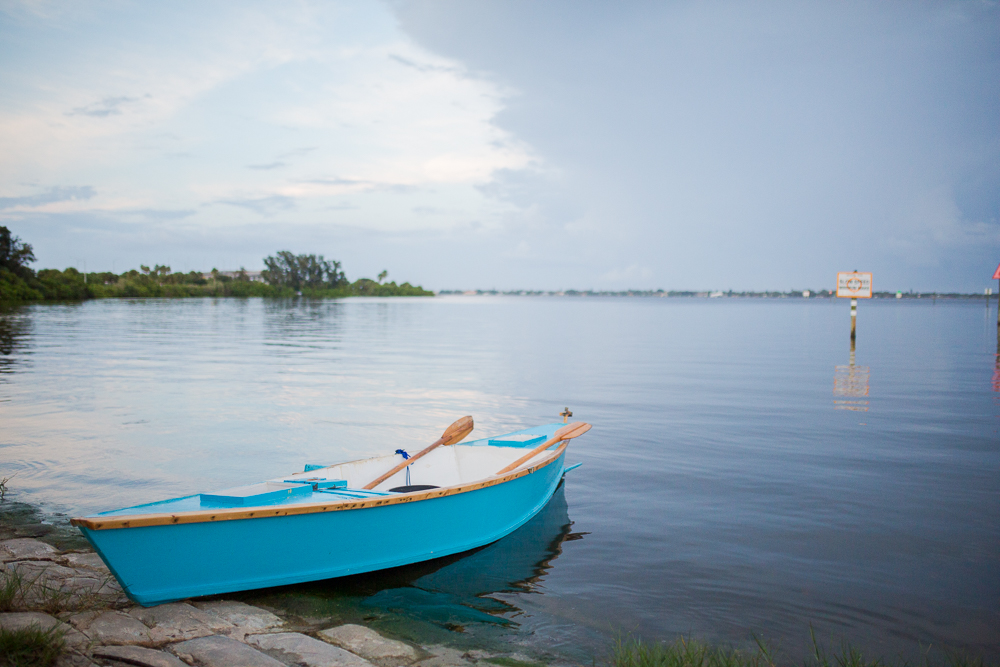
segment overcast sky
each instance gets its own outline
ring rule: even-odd
[[[339,259],[351,280],[380,272],[431,288],[576,289],[830,289],[838,270],[872,270],[876,289],[982,291],[1000,260],[1000,8],[996,2],[716,2],[444,1],[79,3],[0,2],[0,222],[36,248],[36,266],[121,271],[143,264],[168,264],[175,270],[261,269],[263,257],[282,249]]]

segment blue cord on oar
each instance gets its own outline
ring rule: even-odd
[[[408,460],[410,457],[406,451],[402,449],[395,450],[395,454],[398,454],[402,456],[404,460]],[[405,469],[406,486],[410,486],[410,470],[408,465]]]

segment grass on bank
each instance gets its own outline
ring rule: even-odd
[[[682,637],[670,643],[657,642],[651,643],[629,637],[624,639],[618,638],[613,649],[611,663],[613,667],[772,667],[776,664],[769,650],[763,643],[758,643],[758,651],[752,652],[721,648],[697,640]]]
[[[12,611],[16,608],[17,602],[22,599],[23,579],[18,573],[11,571],[5,571],[0,576],[0,613]]]
[[[9,630],[0,628],[0,667],[49,667],[54,664],[65,648],[63,633],[56,625],[45,631],[36,625],[16,630]]]
[[[65,590],[56,585],[51,585],[45,580],[44,571],[30,580],[12,567],[0,574],[0,612],[23,611],[38,611],[54,615],[66,611],[84,611],[115,608],[127,603],[123,595],[102,595],[95,591]],[[99,588],[113,580],[112,575],[107,575],[104,581],[100,582]]]
[[[693,639],[681,637],[670,643],[651,643],[629,637],[618,639],[614,645],[610,662],[613,667],[777,667],[778,663],[772,650],[763,642],[755,638],[757,649],[752,651],[718,647]],[[880,658],[867,657],[860,651],[846,643],[842,645],[839,653],[828,653],[816,640],[815,634],[810,631],[814,654],[803,663],[803,667],[903,667],[911,667],[909,662],[892,663]],[[981,657],[974,657],[954,652],[945,652],[943,661],[932,661],[926,652],[920,667],[939,665],[946,667],[994,667]]]

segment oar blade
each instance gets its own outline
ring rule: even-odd
[[[517,468],[526,462],[532,459],[546,450],[550,447],[562,441],[571,439],[583,434],[590,430],[591,425],[584,422],[576,422],[558,429],[551,439],[541,444],[534,449],[499,471],[497,475],[503,474]]]
[[[446,445],[454,444],[465,438],[474,428],[473,416],[465,416],[456,421],[446,429],[441,438],[441,444]]]
[[[439,446],[453,444],[461,440],[469,434],[474,428],[473,419],[470,415],[461,418],[448,427],[439,439],[423,450],[396,465],[390,470],[363,487],[368,490],[372,489],[396,473],[410,465]]]
[[[574,438],[584,434],[592,428],[591,424],[584,422],[575,422],[557,430],[554,435],[554,439],[559,440],[566,440]]]

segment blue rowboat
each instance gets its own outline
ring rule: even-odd
[[[167,500],[73,519],[132,600],[146,606],[199,596],[328,579],[429,560],[474,549],[503,538],[537,514],[549,502],[565,471],[564,458],[568,440],[558,441],[553,437],[563,424],[549,424],[491,438],[439,447],[369,490],[361,487],[404,460],[405,454],[399,453],[329,466],[306,466],[305,471],[247,486]],[[535,449],[541,450],[509,471],[501,472]]]

